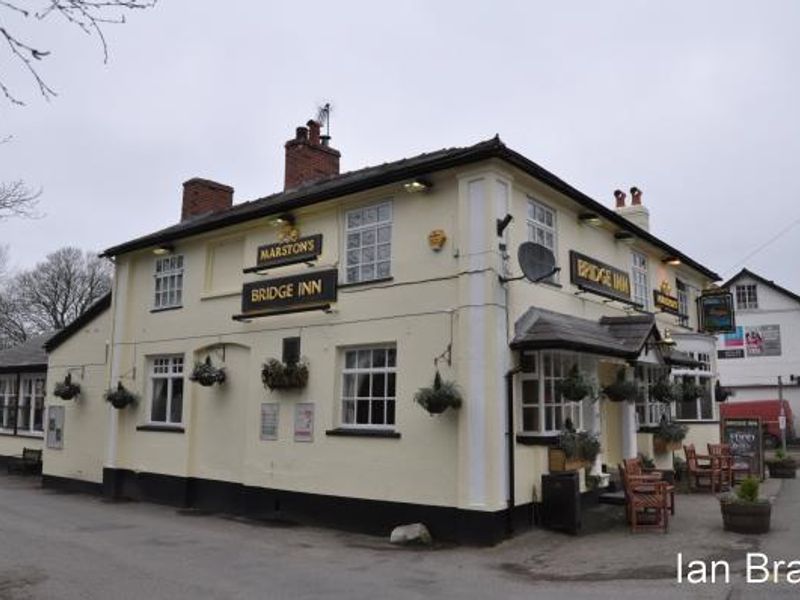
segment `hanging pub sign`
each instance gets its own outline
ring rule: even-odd
[[[336,300],[338,272],[335,268],[319,271],[311,271],[289,276],[281,277],[255,282],[247,283],[243,286],[242,299],[242,308],[243,318],[252,313],[289,312],[307,310],[317,307],[322,307],[328,303]]]
[[[671,287],[667,281],[663,281],[659,290],[654,290],[654,303],[655,307],[660,309],[664,312],[677,316],[680,316],[680,308],[678,298],[671,295]]]
[[[715,291],[713,292],[705,292],[697,299],[700,324],[700,330],[709,333],[719,334],[720,333],[733,333],[736,331],[734,306],[732,294],[724,291]]]
[[[302,237],[259,246],[257,252],[257,266],[249,270],[259,270],[316,260],[322,251],[322,233],[310,236]]]
[[[570,251],[571,277],[571,282],[582,290],[631,304],[635,304],[631,299],[631,287],[629,274],[624,271],[574,251]]]

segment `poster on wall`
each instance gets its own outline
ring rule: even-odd
[[[760,325],[758,326],[746,326],[744,329],[744,334],[747,357],[760,357],[781,356],[781,348],[780,325]]]
[[[261,403],[261,424],[260,439],[264,441],[273,441],[278,439],[279,413],[279,403]]]
[[[294,432],[294,441],[299,442],[313,442],[314,410],[314,403],[299,403],[295,405]]]
[[[719,335],[717,346],[718,349],[717,354],[718,359],[731,359],[744,358],[745,354],[744,345],[745,347],[744,328],[738,325],[733,332]]]
[[[65,406],[50,406],[48,409],[47,432],[46,443],[48,449],[63,449],[64,407]]]

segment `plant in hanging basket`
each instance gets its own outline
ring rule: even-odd
[[[595,393],[594,386],[579,370],[577,365],[573,365],[568,372],[567,376],[557,382],[556,386],[562,397],[571,402],[577,402],[581,401],[585,398],[595,398]]]
[[[604,395],[610,400],[614,402],[634,402],[642,397],[642,390],[639,384],[625,379],[625,368],[618,370],[615,382],[603,388]]]
[[[304,359],[293,363],[284,363],[276,359],[270,359],[263,365],[261,375],[263,384],[271,390],[290,389],[299,389],[303,388],[307,385],[309,374],[308,362]]]
[[[63,381],[56,384],[54,388],[53,394],[58,397],[64,400],[70,400],[76,397],[80,392],[80,385],[78,384],[72,383],[71,374],[68,373]]]
[[[215,367],[211,362],[209,355],[204,362],[199,362],[195,363],[193,370],[189,378],[191,381],[196,382],[203,386],[207,387],[224,383],[226,379],[226,374],[224,368],[220,367]]]
[[[730,388],[722,386],[718,379],[715,384],[715,390],[714,394],[717,402],[724,402],[731,397],[734,393]]]
[[[104,399],[110,403],[115,409],[122,409],[129,405],[133,405],[138,401],[138,397],[123,386],[119,381],[117,387],[109,389],[104,393]]]
[[[560,431],[557,448],[550,448],[548,454],[549,470],[553,472],[577,470],[591,465],[601,450],[599,438],[596,434],[586,431],[577,432],[569,428]]]
[[[681,395],[680,400],[684,402],[693,402],[702,396],[708,393],[706,388],[698,384],[692,380],[686,380],[681,383]]]
[[[682,387],[680,383],[670,381],[668,377],[661,377],[651,386],[651,397],[657,401],[664,404],[668,404],[682,399]]]
[[[436,414],[440,414],[449,408],[458,409],[462,403],[462,397],[456,384],[451,381],[444,381],[437,370],[432,387],[421,387],[414,395],[414,401],[421,406],[432,415]]]

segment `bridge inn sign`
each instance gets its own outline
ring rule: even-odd
[[[276,313],[283,313],[326,308],[328,303],[336,300],[338,272],[336,269],[326,269],[244,284],[242,295],[242,315],[233,318],[256,316],[264,316]]]

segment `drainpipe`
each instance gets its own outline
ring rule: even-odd
[[[521,371],[521,367],[514,367],[505,374],[507,411],[507,441],[508,463],[508,497],[507,520],[507,535],[512,535],[514,531],[513,514],[515,507],[515,454],[514,431],[513,379],[515,374]]]

